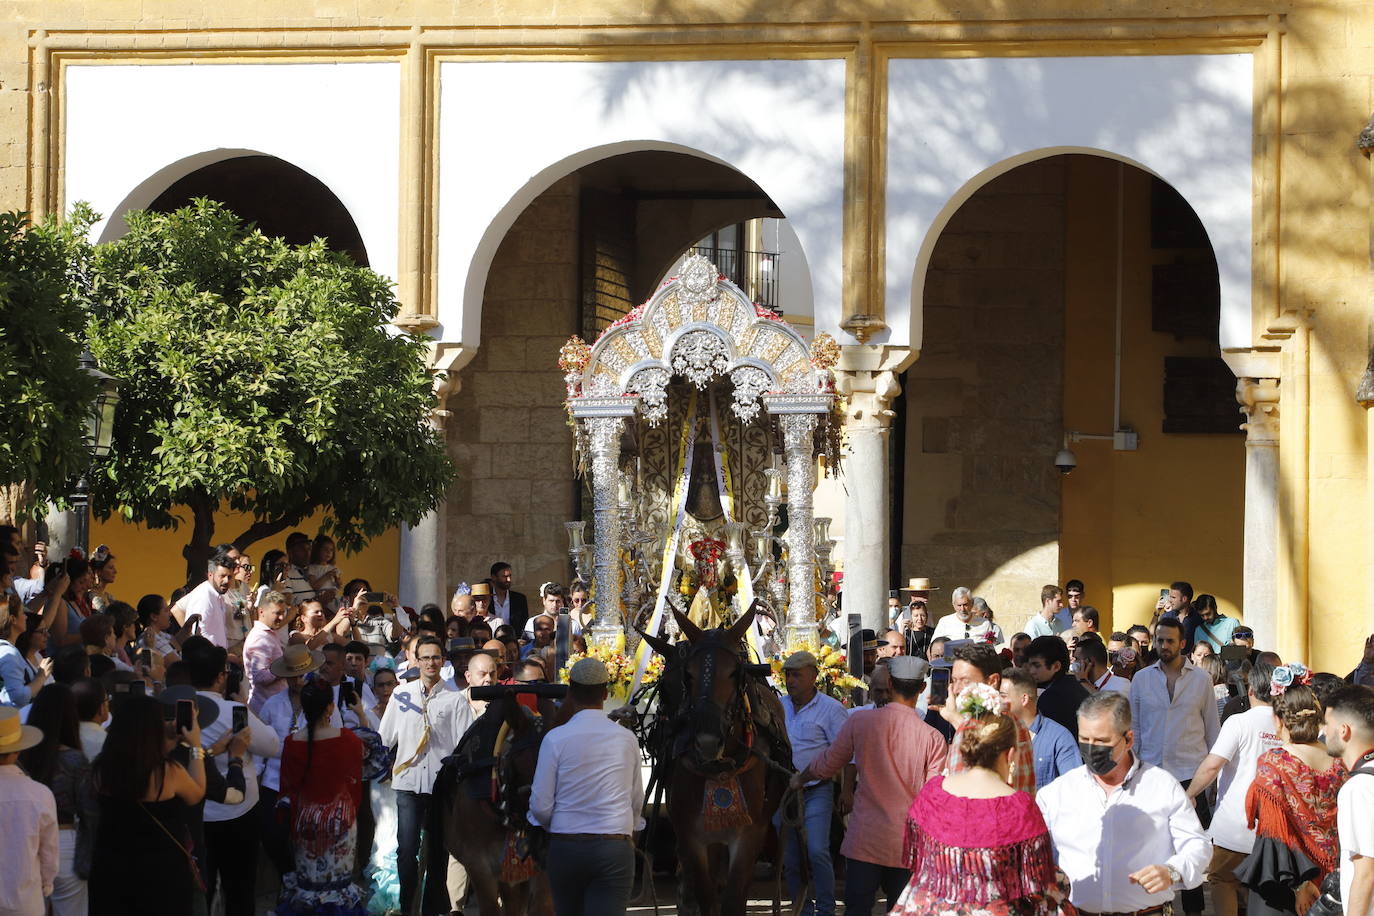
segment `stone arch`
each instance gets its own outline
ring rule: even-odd
[[[719,165],[746,178],[772,200],[764,183],[722,158],[683,144],[653,140],[633,140],[591,147],[552,163],[534,175],[514,194],[487,224],[476,246],[467,271],[465,286],[458,293],[460,301],[449,306],[456,307],[461,315],[462,324],[458,334],[446,330],[446,336],[474,343],[480,339],[482,311],[490,268],[497,251],[509,230],[527,206],[560,179],[592,164],[630,153],[655,151],[679,153]],[[715,226],[726,224],[711,220],[680,234],[686,236],[676,251],[676,255]],[[439,302],[441,323],[447,324],[445,302]],[[809,262],[803,249],[801,261],[807,268],[807,279],[811,278]],[[673,264],[671,259],[664,264],[665,269]]]
[[[1106,149],[1070,146],[1035,149],[1004,159],[985,169],[962,185],[945,203],[934,218],[924,236],[913,269],[911,292],[910,340],[913,349],[920,350],[923,341],[924,319],[923,314],[926,280],[931,258],[942,234],[953,215],[978,192],[996,178],[1029,163],[1061,155],[1088,155],[1120,162],[1157,178],[1174,188],[1187,201],[1187,195],[1165,176],[1143,163],[1132,158]],[[1244,314],[1233,319],[1243,318],[1246,328],[1250,322],[1248,276],[1245,290],[1234,289],[1236,279],[1227,277],[1224,271],[1218,271],[1221,287],[1221,325],[1226,325],[1228,317],[1227,309],[1243,309]],[[1198,217],[1214,253],[1213,234],[1207,216],[1189,202],[1190,206]]]
[[[168,208],[181,205],[183,198],[207,196],[225,203],[246,220],[257,223],[269,235],[280,235],[297,244],[307,242],[316,235],[327,236],[333,248],[349,253],[359,264],[369,265],[367,249],[361,228],[346,204],[326,183],[305,169],[281,157],[251,149],[217,149],[189,156],[156,170],[127,194],[97,233],[99,243],[114,240],[128,230],[124,215],[133,210]],[[298,217],[287,208],[272,209],[270,203],[281,196],[263,193],[264,208],[254,213],[252,194],[246,187],[267,180],[298,189],[301,197]],[[223,193],[215,193],[215,182],[222,182]],[[198,176],[209,182],[207,187],[197,183]]]

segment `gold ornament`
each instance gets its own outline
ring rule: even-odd
[[[828,371],[836,365],[840,357],[840,347],[831,335],[823,331],[815,336],[811,348],[811,363],[817,370]]]
[[[580,373],[584,371],[591,358],[591,347],[578,336],[574,335],[569,338],[559,351],[559,367],[565,374]]]

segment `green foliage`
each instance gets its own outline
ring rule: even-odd
[[[96,389],[94,381],[78,367],[84,322],[80,272],[90,252],[84,238],[94,218],[88,208],[79,207],[63,226],[52,220],[32,227],[25,213],[0,213],[0,430],[0,485],[28,483],[35,499],[64,498],[72,482],[85,470],[89,458],[82,442]]]
[[[103,370],[122,380],[112,456],[92,482],[96,510],[157,527],[176,527],[178,506],[190,506],[196,520],[187,558],[190,571],[204,557],[213,536],[213,511],[222,505],[251,514],[256,523],[233,539],[242,546],[295,525],[319,508],[325,511],[324,530],[349,552],[397,523],[414,523],[436,506],[453,474],[441,437],[427,422],[435,398],[425,362],[426,338],[397,333],[389,323],[399,310],[388,281],[317,240],[299,247],[265,236],[216,202],[201,200],[171,214],[129,213],[127,236],[96,250],[93,262],[91,347]]]

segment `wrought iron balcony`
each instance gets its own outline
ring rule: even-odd
[[[782,314],[782,305],[778,300],[778,253],[761,251],[743,251],[731,248],[694,247],[687,254],[704,256],[716,264],[721,273],[737,285],[756,303]]]

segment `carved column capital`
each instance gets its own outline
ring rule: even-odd
[[[431,410],[430,423],[433,428],[442,432],[451,413],[447,408],[448,399],[461,390],[460,370],[475,356],[475,348],[452,343],[436,342],[430,345],[428,361],[436,404]]]
[[[850,346],[842,348],[840,360],[834,370],[836,378],[836,391],[846,398],[846,426],[889,426],[894,415],[891,404],[901,392],[900,374],[913,362],[918,354],[907,348],[883,346]]]
[[[1280,387],[1278,378],[1250,377],[1240,377],[1237,384],[1237,400],[1246,419],[1240,426],[1247,432],[1247,444],[1266,445],[1278,445],[1279,431]]]

